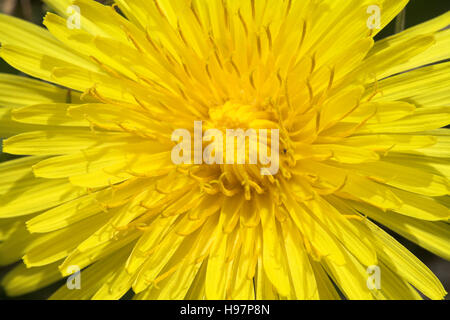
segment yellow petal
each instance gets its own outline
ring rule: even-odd
[[[381,272],[382,278],[381,289],[376,294],[376,298],[379,299],[378,295],[382,296],[382,299],[393,300],[423,300],[422,296],[419,293],[414,287],[389,268],[383,261],[379,261],[379,265]]]
[[[350,170],[354,170],[378,181],[404,190],[430,196],[442,196],[450,193],[450,186],[449,181],[445,177],[429,173],[412,168],[408,166],[391,163],[387,161],[376,161],[378,162],[364,163],[360,164],[356,168],[348,166],[344,166]]]
[[[338,264],[346,264],[341,245],[336,240],[333,235],[328,232],[313,218],[313,214],[309,212],[309,209],[292,199],[288,193],[284,200],[285,206],[295,224],[299,229],[303,235],[305,240],[309,241],[314,246],[316,257],[317,258],[324,256],[328,256]]]
[[[435,275],[414,255],[389,235],[374,224],[366,220],[366,223],[370,228],[374,237],[381,243],[376,246],[377,251],[384,263],[398,275],[402,277],[427,296],[432,299],[443,299],[446,293],[442,285]]]
[[[357,210],[391,229],[413,242],[438,255],[450,261],[450,231],[446,222],[432,222],[416,219],[391,212],[384,212],[378,209],[368,205],[356,202],[352,202],[348,204]]]
[[[450,209],[442,205],[434,199],[430,197],[415,194],[405,191],[398,189],[393,189],[391,190],[402,203],[400,207],[392,209],[393,211],[409,216],[420,219],[430,221],[447,221],[450,217]]]
[[[295,292],[295,298],[299,300],[315,300],[319,298],[319,293],[314,272],[311,266],[309,258],[305,249],[302,243],[301,237],[290,219],[287,219],[285,223],[282,224],[286,252],[286,256],[288,261],[291,278],[292,278],[293,288]]]
[[[317,196],[315,200],[310,200],[306,202],[307,205],[328,231],[336,236],[336,237],[350,253],[360,261],[362,265],[369,266],[377,264],[377,256],[370,237],[366,237],[363,232],[359,228],[355,228],[337,209],[320,196]]]
[[[69,90],[57,87],[44,82],[31,79],[26,77],[9,74],[0,74],[0,106],[11,107],[23,107],[37,104],[58,102],[63,103],[69,99],[74,103],[80,103],[80,93],[74,92],[70,92]]]
[[[148,186],[149,182],[142,179],[133,179],[122,184],[98,192],[92,193],[56,207],[38,215],[27,221],[27,228],[32,233],[45,233],[61,229],[98,213],[107,211],[114,208],[121,206],[130,201],[133,196],[138,195],[141,191],[143,186]]]
[[[84,240],[103,225],[108,219],[109,215],[96,215],[66,228],[43,235],[38,235],[44,240],[26,252],[26,254],[23,258],[24,263],[29,267],[42,266],[53,263],[66,257],[76,248],[78,244]]]
[[[354,257],[347,253],[346,254],[346,264],[342,266],[338,265],[326,258],[325,263],[328,273],[333,280],[347,298],[353,300],[374,300],[373,296],[367,285],[367,277],[366,270]]]
[[[115,165],[124,164],[130,165],[128,170],[139,169],[144,169],[141,166],[144,159],[149,160],[153,155],[153,165],[157,165],[156,161],[158,157],[164,160],[167,153],[146,154],[142,154],[143,149],[147,152],[162,150],[168,148],[156,142],[140,142],[140,139],[136,139],[137,143],[122,144],[121,146],[107,147],[102,145],[96,148],[88,149],[77,153],[55,157],[42,161],[33,167],[34,174],[38,177],[43,177],[51,179],[82,175],[87,174],[105,169]],[[134,162],[131,166],[132,159]]]
[[[52,126],[84,127],[89,127],[89,122],[85,120],[76,120],[68,116],[67,115],[67,109],[73,105],[62,103],[53,103],[33,105],[31,104],[21,108],[17,108],[12,111],[12,119],[21,123]]]
[[[422,68],[397,75],[378,82],[367,89],[365,96],[369,96],[373,95],[375,85],[382,94],[376,95],[373,101],[377,102],[380,101],[387,102],[393,100],[401,100],[410,102],[418,106],[433,106],[448,105],[450,97],[449,90],[447,90],[449,85],[448,74],[450,70],[450,62],[445,62]]]
[[[62,276],[59,271],[56,263],[42,267],[31,268],[29,269],[22,263],[21,263],[5,275],[1,282],[2,287],[5,289],[7,295],[12,297],[19,296],[35,291],[36,291],[62,279]]]
[[[311,260],[311,265],[313,269],[315,275],[317,286],[320,301],[321,300],[340,300],[341,298],[340,294],[337,291],[335,286],[320,263]]]
[[[135,142],[134,138],[128,134],[114,133],[106,133],[96,134],[86,129],[79,130],[75,129],[68,130],[60,129],[62,130],[42,131],[36,131],[20,134],[3,141],[3,151],[7,153],[19,155],[61,155],[78,153],[82,150],[98,146],[106,147]]]
[[[430,107],[428,108],[418,108],[413,115],[408,116],[402,119],[393,122],[374,124],[366,124],[357,132],[361,134],[370,133],[410,133],[438,129],[447,126],[450,122],[450,109],[447,107]]]
[[[399,152],[408,151],[427,147],[435,145],[438,139],[430,135],[428,136],[422,135],[412,135],[404,134],[406,135],[394,134],[374,134],[372,135],[364,135],[352,136],[338,142],[339,144],[349,146],[356,148],[363,148],[379,152],[388,152],[386,151]]]
[[[129,251],[129,248],[125,248],[94,264],[90,267],[80,272],[81,282],[81,290],[74,290],[68,288],[67,284],[65,284],[52,295],[49,299],[52,300],[84,300],[91,299],[102,286],[102,284],[112,280],[117,273],[122,269]]]
[[[2,177],[2,181],[0,184],[0,194],[2,206],[0,208],[0,216],[3,218],[20,216],[29,214],[54,207],[55,206],[74,199],[86,194],[86,190],[73,186],[66,180],[62,179],[54,180],[38,179],[34,178],[31,170],[31,166],[43,158],[37,157],[28,157],[20,159],[9,161],[0,164],[0,173]]]
[[[258,202],[260,213],[262,226],[263,242],[263,253],[262,251],[264,270],[267,276],[276,288],[280,295],[284,296],[288,296],[290,292],[290,285],[288,276],[288,271],[282,260],[281,254],[282,256],[284,253],[280,245],[280,239],[278,233],[274,212],[274,208],[275,204],[269,199],[259,198]]]
[[[1,45],[17,45],[28,51],[39,53],[43,56],[47,56],[62,61],[69,61],[75,65],[77,65],[81,68],[86,68],[94,71],[98,69],[91,61],[78,55],[74,54],[72,50],[64,46],[55,39],[48,31],[29,22],[10,16],[1,13],[0,18],[0,27],[3,31],[0,37]]]
[[[360,123],[365,121],[370,117],[367,123],[377,123],[390,122],[398,120],[410,115],[413,114],[416,108],[415,106],[409,103],[403,102],[384,102],[374,102],[364,103],[358,108],[343,120],[346,122],[351,122]]]

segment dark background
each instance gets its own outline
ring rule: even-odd
[[[408,28],[421,23],[438,16],[450,10],[450,0],[411,0],[410,4],[407,6],[405,16],[405,27]],[[47,9],[40,0],[0,0],[0,12],[16,16],[40,25]],[[434,272],[444,285],[446,291],[450,292],[450,262],[446,261],[435,255],[419,247],[398,235],[391,233],[421,260]],[[64,282],[60,282],[49,287],[19,298],[23,299],[45,299]],[[395,20],[377,35],[377,40],[394,34],[396,30],[396,22]],[[0,59],[0,72],[5,73],[21,74]],[[0,268],[0,279],[12,267]],[[0,289],[0,299],[8,299],[8,297]],[[111,3],[111,1],[107,0],[98,2]],[[450,299],[449,294],[446,299]]]

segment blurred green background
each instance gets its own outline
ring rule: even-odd
[[[450,10],[450,0],[412,0],[405,10],[405,27],[407,28],[421,23],[438,16]],[[32,22],[42,26],[42,19],[46,11],[45,5],[39,0],[0,0],[0,12],[15,16]],[[389,232],[392,234],[427,265],[439,278],[448,292],[450,292],[450,263],[424,250],[398,235]],[[20,297],[20,299],[45,299],[64,282],[60,282],[42,290]],[[378,40],[396,33],[396,19],[377,35]],[[0,60],[0,72],[19,74],[19,72]],[[12,267],[0,268],[0,279]],[[0,290],[0,299],[8,299],[8,297]],[[110,3],[112,1],[107,0],[98,2],[106,2]]]

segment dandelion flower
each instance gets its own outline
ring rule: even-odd
[[[441,300],[447,293],[431,271],[381,227],[382,225],[438,255],[450,259],[449,184],[450,133],[445,127],[450,123],[449,59],[450,13],[375,43],[373,37],[406,7],[407,0],[118,0],[110,7],[88,0],[45,0],[54,13],[47,13],[42,28],[6,15],[0,15],[1,58],[30,77],[0,74],[0,127],[4,153],[23,156],[0,163],[0,264],[6,266],[22,259],[1,281],[8,295],[15,296],[37,290],[70,275],[75,265],[81,270],[81,290],[69,290],[65,284],[53,294],[52,299],[118,299],[132,291],[136,299],[336,299],[342,295],[349,299],[419,299],[422,295]],[[279,129],[279,172],[273,176],[260,174],[261,164],[174,164],[171,158],[173,131],[182,127],[193,132],[194,121],[203,121],[205,128]],[[367,270],[381,269],[381,284],[371,288]],[[370,27],[370,6],[380,9],[379,26]]]

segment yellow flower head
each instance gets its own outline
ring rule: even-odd
[[[438,255],[450,260],[449,206],[450,134],[444,127],[450,123],[450,62],[436,63],[450,58],[450,13],[375,43],[373,37],[404,8],[408,0],[116,0],[112,7],[90,0],[45,0],[53,11],[43,19],[47,30],[9,16],[0,15],[1,57],[15,68],[37,79],[0,74],[0,130],[4,153],[25,156],[0,163],[0,265],[24,260],[1,280],[7,294],[15,296],[37,290],[81,270],[80,291],[64,285],[51,297],[55,299],[119,299],[132,289],[135,299],[339,299],[338,289],[347,299],[420,299],[419,291],[430,298],[441,299],[447,294],[436,276],[418,259],[381,228],[381,224]],[[222,153],[220,147],[209,155],[222,161],[235,151],[244,151],[244,160],[250,160],[253,151],[265,149],[279,169],[266,175],[267,163],[210,161],[200,153],[229,129],[273,133]],[[185,155],[193,156],[180,164],[172,161],[180,141]],[[181,141],[173,133],[182,128],[193,139]],[[199,121],[201,139],[194,139]],[[215,128],[214,138],[207,134]]]

